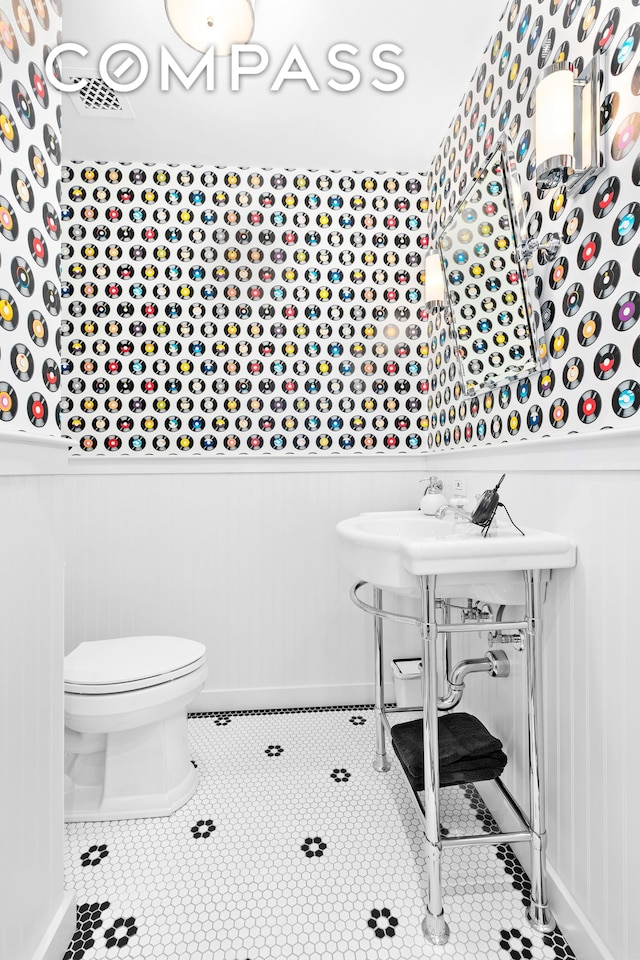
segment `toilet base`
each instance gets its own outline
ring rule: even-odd
[[[189,800],[197,787],[198,773],[190,761],[186,716],[182,706],[177,714],[140,727],[100,734],[65,729],[65,822],[113,820],[169,816]]]
[[[70,791],[65,791],[65,807],[64,818],[65,822],[87,822],[169,816],[182,806],[193,796],[198,784],[198,774],[194,768],[184,781],[162,796],[152,795],[145,796],[113,798],[104,803],[102,787],[96,786],[81,786],[73,785]]]

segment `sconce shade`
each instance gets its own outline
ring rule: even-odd
[[[431,312],[442,308],[445,304],[445,294],[444,277],[440,258],[439,254],[430,254],[426,256],[424,265],[425,283],[425,288],[424,303]]]
[[[574,109],[573,72],[567,68],[552,70],[539,82],[536,89],[535,136],[536,161],[539,168],[552,160],[556,161],[563,157],[566,162],[554,165],[572,166],[574,149]],[[556,63],[553,68],[562,66]]]
[[[196,50],[204,52],[213,46],[217,56],[226,56],[230,54],[232,45],[249,43],[254,29],[254,0],[165,0],[165,9],[171,26],[181,39]]]
[[[563,183],[567,184],[567,193],[574,192],[589,174],[599,166],[598,143],[598,65],[595,57],[578,78],[567,62],[554,63],[541,73],[536,86],[534,129],[537,183],[544,190],[551,189]]]

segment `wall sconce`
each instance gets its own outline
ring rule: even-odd
[[[173,29],[181,39],[196,50],[206,52],[212,45],[217,56],[229,56],[232,44],[244,44],[249,42],[253,34],[255,22],[254,9],[256,0],[165,0],[166,14]]]
[[[540,73],[536,86],[534,129],[536,160],[536,180],[539,188],[544,192],[566,183],[566,195],[576,191],[588,176],[601,166],[598,146],[599,126],[598,88],[599,60],[595,57],[577,78],[569,63],[565,62],[554,63]]]
[[[433,253],[426,256],[424,263],[424,285],[425,289],[424,296],[424,303],[430,313],[436,313],[441,311],[446,305],[446,298],[444,276],[440,256],[441,255]]]

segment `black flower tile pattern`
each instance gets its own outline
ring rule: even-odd
[[[279,757],[283,752],[283,747],[279,745],[270,745],[264,750],[265,754],[269,757]]]
[[[300,848],[307,858],[314,858],[322,857],[327,847],[327,843],[323,842],[321,837],[315,836],[317,837],[307,837]]]
[[[106,844],[94,845],[93,843],[86,852],[81,855],[81,862],[83,867],[96,866],[100,864],[104,858],[108,856],[108,850]]]
[[[344,768],[334,768],[330,775],[333,780],[338,783],[346,783],[351,778],[351,774]]]
[[[371,717],[370,707],[344,708],[233,712],[233,724],[216,726],[215,716],[193,715],[188,722],[192,751],[199,761],[200,782],[193,798],[170,818],[67,824],[66,884],[77,891],[79,925],[64,960],[150,960],[192,957],[196,960],[250,960],[332,956],[368,960],[380,948],[403,960],[422,960],[426,957],[472,957],[476,960],[510,960],[511,951],[531,951],[532,960],[574,960],[571,949],[559,932],[544,937],[532,931],[525,918],[524,887],[526,877],[508,846],[448,848],[443,857],[443,881],[451,940],[445,949],[429,947],[422,934],[424,867],[422,830],[394,755],[387,775],[373,771],[374,725],[349,721]],[[472,785],[442,790],[442,832],[451,835],[477,831],[480,812],[488,824],[490,816]],[[105,843],[110,854],[95,869],[82,866],[81,855]],[[276,762],[266,758],[263,745],[279,745],[283,751]],[[338,786],[331,773],[351,777]]]
[[[206,838],[212,835],[216,828],[211,819],[204,820],[200,819],[196,823],[191,829],[191,834],[195,839]]]
[[[127,946],[129,942],[137,933],[136,921],[133,917],[125,918],[119,917],[114,921],[112,926],[105,930],[105,945],[107,948],[116,947],[121,948]]]
[[[398,920],[391,913],[389,909],[385,907],[380,910],[375,908],[371,911],[371,915],[367,923],[374,933],[377,938],[391,937],[395,936]]]
[[[512,928],[509,930],[502,929],[500,932],[500,948],[505,951],[512,960],[532,960],[533,956],[532,950],[533,942],[530,938],[522,934],[518,928]]]
[[[60,0],[13,0],[0,8],[0,262],[3,268],[0,277],[0,429],[58,435],[57,409],[60,384],[60,362],[58,335],[61,312],[58,271],[61,236],[61,224],[57,192],[61,155],[60,141],[61,97],[46,77],[44,64],[50,50],[58,43],[61,11]]]

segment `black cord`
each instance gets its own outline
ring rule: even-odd
[[[525,536],[524,532],[513,520],[507,508],[502,502],[498,502],[494,508],[489,518],[482,526],[482,536],[486,537],[496,515],[498,507],[502,507],[505,511],[511,523],[518,531],[521,535]]]
[[[524,532],[513,520],[510,515],[508,510],[504,504],[500,502],[498,505],[504,509],[512,525],[518,530],[521,535],[525,536]]]

